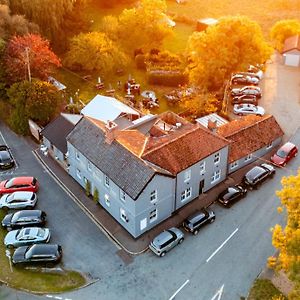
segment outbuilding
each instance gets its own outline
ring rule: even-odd
[[[300,65],[300,35],[294,35],[296,36],[292,36],[286,39],[284,43],[284,47],[282,52],[283,58],[283,62],[285,65],[290,66],[299,67]]]

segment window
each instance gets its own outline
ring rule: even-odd
[[[80,155],[78,151],[76,151],[75,155],[77,160],[80,160]]]
[[[140,229],[141,231],[145,229],[147,226],[147,218],[145,218],[141,220],[140,223]]]
[[[76,171],[77,178],[78,177],[79,179],[83,178],[81,176],[81,172],[78,168]]]
[[[184,182],[188,182],[191,178],[191,169],[190,169],[184,172]]]
[[[214,172],[211,178],[211,183],[213,183],[219,180],[221,176],[221,170],[218,170]]]
[[[92,171],[92,167],[90,161],[88,161],[87,166],[88,171],[92,172],[90,171]]]
[[[110,181],[109,176],[108,178],[105,174],[105,186],[108,187],[110,186]]]
[[[109,207],[110,207],[111,202],[110,204],[109,194],[108,196],[106,193],[104,197],[106,205]]]
[[[157,190],[155,190],[151,192],[150,195],[150,202],[153,203],[157,202]]]
[[[202,162],[200,165],[200,175],[204,174],[205,172],[205,162]]]
[[[268,149],[272,148],[273,144],[272,142],[266,146],[266,149]]]
[[[122,208],[120,208],[120,217],[123,221],[127,223],[128,221],[129,223],[129,220],[126,214],[126,211]]]
[[[150,211],[149,215],[149,219],[150,223],[156,221],[157,219],[157,209],[153,209],[155,210]]]
[[[125,199],[126,193],[122,190],[120,188],[120,201],[121,199],[124,203],[125,201],[126,197]]]
[[[246,158],[245,156],[245,161],[248,161],[252,159],[252,154],[249,154]]]
[[[238,165],[238,161],[236,161],[230,164],[230,169],[233,169],[237,167]]]
[[[190,198],[192,194],[192,188],[190,187],[188,188],[181,193],[181,201],[183,202]]]
[[[219,152],[215,154],[214,157],[214,163],[216,164],[220,162],[220,153]]]

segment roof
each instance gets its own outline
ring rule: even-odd
[[[204,18],[202,19],[198,19],[197,22],[200,23],[208,25],[214,25],[218,23],[218,20],[213,18]]]
[[[157,172],[153,168],[149,166],[142,160],[123,146],[115,139],[110,145],[104,140],[106,139],[103,124],[99,121],[84,116],[67,138],[67,139],[72,145],[105,174],[117,185],[133,199],[135,200],[143,190],[144,188]],[[138,134],[136,131],[134,134]]]
[[[203,117],[196,119],[195,121],[205,127],[208,128],[208,124],[209,120],[213,122],[216,122],[216,127],[218,127],[227,123],[228,123],[228,121],[220,116],[216,113],[212,113],[212,114],[207,115]]]
[[[295,50],[295,49],[300,51],[300,35],[295,35],[290,37],[285,40],[284,45],[282,52],[283,53],[293,50]]]
[[[67,153],[67,144],[66,139],[67,135],[71,132],[75,125],[74,122],[71,122],[69,117],[67,118],[62,114],[55,119],[46,126],[41,132],[42,135],[48,140],[58,149],[63,153]],[[80,119],[79,117],[78,120]]]
[[[132,115],[139,116],[138,112],[121,102],[112,97],[109,97],[100,95],[96,95],[81,111],[82,115],[96,119],[105,122],[109,121],[113,121],[117,118],[122,114],[127,114]]]
[[[228,140],[230,142],[229,153],[229,163],[230,163],[246,156],[268,145],[276,139],[283,136],[284,133],[279,125],[273,116],[267,115],[262,117],[258,116],[250,115],[230,122],[218,128],[217,129],[217,133]]]
[[[82,117],[82,115],[76,114],[72,114],[62,113],[60,114],[64,117],[70,122],[75,125],[77,124]]]
[[[57,90],[61,91],[62,90],[66,89],[66,86],[54,78],[55,77],[50,76],[48,78],[48,82],[50,83],[57,88]]]

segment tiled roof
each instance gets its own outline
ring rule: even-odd
[[[168,171],[174,175],[178,173],[217,151],[228,145],[228,142],[224,139],[214,134],[198,124],[190,124],[183,126],[186,127],[166,136],[155,138],[155,142],[152,142],[145,150],[142,158]]]
[[[283,132],[279,125],[273,116],[268,115],[263,117],[257,116],[247,116],[230,122],[222,126],[217,129],[217,133],[228,140],[230,142],[229,151],[229,163],[230,163],[239,159],[245,157],[249,154],[254,152],[268,145],[273,141],[279,137],[283,136]]]
[[[154,169],[147,165],[146,163],[124,147],[116,140],[109,144],[105,142],[106,137],[105,136],[104,126],[102,122],[85,117],[84,116],[67,138],[68,141],[80,152],[87,158],[133,199],[136,199],[143,189],[156,173]]]
[[[282,51],[282,53],[284,53],[295,49],[300,51],[300,35],[295,35],[286,39],[284,43],[284,47]]]

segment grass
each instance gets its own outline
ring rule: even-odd
[[[249,295],[248,300],[272,300],[272,297],[277,296],[281,296],[283,300],[284,299],[287,299],[272,283],[270,280],[264,279],[256,279],[250,291]]]
[[[41,271],[37,269],[33,270],[28,270],[28,269],[12,267],[12,271],[11,271],[5,247],[2,242],[1,242],[0,251],[0,281],[6,282],[9,286],[18,289],[22,289],[40,293],[50,293],[65,292],[83,286],[86,282],[85,278],[79,273],[74,271],[64,271],[59,273],[55,272],[47,273]],[[7,231],[1,228],[0,231],[0,240],[3,241]],[[5,214],[3,211],[0,211],[0,219],[2,220]]]

